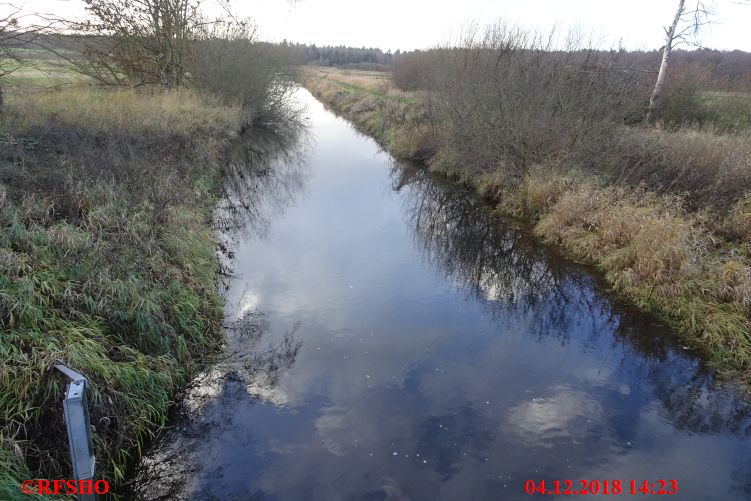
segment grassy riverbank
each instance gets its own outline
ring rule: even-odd
[[[0,499],[18,498],[20,480],[28,478],[70,478],[67,442],[61,400],[66,381],[51,366],[60,360],[92,379],[90,407],[97,459],[97,475],[118,484],[123,480],[127,463],[166,419],[168,407],[174,395],[221,345],[222,305],[216,287],[218,267],[211,214],[223,150],[241,126],[241,109],[192,90],[109,90],[78,86],[13,95],[9,98],[0,121],[0,222],[0,321],[2,328],[0,390]]]
[[[483,158],[493,141],[489,127],[457,121],[474,103],[444,115],[435,114],[436,98],[423,91],[400,91],[390,81],[387,74],[329,70],[309,70],[304,83],[312,93],[398,157],[421,161],[432,171],[442,173],[479,190],[502,212],[529,219],[540,238],[559,245],[576,258],[599,267],[611,285],[625,298],[665,320],[681,334],[686,345],[701,351],[720,370],[746,382],[751,381],[751,147],[749,131],[722,135],[710,129],[685,128],[674,132],[635,126],[614,126],[612,136],[580,139],[578,131],[566,132],[566,122],[550,125],[551,130],[559,125],[566,146],[558,148],[537,132],[548,126],[532,116],[515,131],[513,120],[509,132],[518,143],[499,146],[498,151],[527,155],[517,164],[501,155]],[[605,141],[607,157],[590,148]],[[579,142],[579,151],[567,146]],[[530,145],[539,140],[540,147],[532,149]],[[461,155],[467,147],[474,155]]]

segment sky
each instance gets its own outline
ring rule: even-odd
[[[619,43],[628,49],[659,49],[663,44],[663,26],[669,24],[677,6],[677,0],[342,0],[229,0],[233,10],[243,16],[252,17],[257,24],[260,36],[269,41],[285,40],[323,45],[339,45],[379,47],[385,50],[426,48],[456,39],[463,28],[473,24],[484,25],[501,18],[511,24],[542,30],[556,26],[562,31],[573,29],[592,34],[595,45],[604,48],[618,47]],[[708,48],[751,51],[751,38],[748,31],[751,20],[751,2],[743,6],[742,0],[708,0],[714,11],[713,24],[705,29],[701,38],[702,45]],[[19,4],[30,10],[72,15],[83,10],[82,0],[16,0]],[[221,12],[215,0],[203,0],[205,8]]]

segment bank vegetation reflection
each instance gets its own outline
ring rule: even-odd
[[[622,369],[639,373],[650,383],[676,428],[698,433],[730,432],[743,436],[751,436],[751,405],[738,396],[737,392],[718,381],[668,329],[648,316],[619,305],[600,291],[602,284],[595,281],[590,270],[564,259],[556,252],[541,245],[517,222],[499,217],[471,192],[418,167],[394,163],[391,170],[393,190],[400,192],[406,219],[415,241],[427,261],[474,300],[479,301],[493,318],[500,322],[524,316],[533,327],[529,334],[544,339],[553,337],[566,344],[572,343],[571,337],[582,330],[573,327],[584,322],[593,322],[588,335],[610,337],[614,346],[620,346]],[[577,340],[584,347],[598,339]]]
[[[244,310],[239,305],[228,305],[227,311],[238,309],[238,316],[230,315],[225,318],[225,350],[210,370],[198,375],[184,393],[176,411],[178,426],[163,433],[139,466],[132,493],[137,499],[153,499],[190,497],[202,480],[194,475],[194,466],[205,460],[199,456],[199,445],[231,429],[232,423],[225,420],[221,412],[222,402],[233,401],[246,396],[276,405],[286,404],[285,396],[277,390],[280,379],[294,364],[302,343],[296,339],[298,323],[280,335],[270,334],[279,341],[263,348],[261,340],[273,330],[262,311]],[[304,191],[307,173],[306,154],[311,145],[307,129],[297,114],[283,117],[276,123],[247,130],[228,150],[218,206],[214,216],[225,275],[231,275],[234,248],[239,239],[266,238],[272,223]]]
[[[311,146],[311,137],[304,121],[299,116],[290,116],[270,126],[260,126],[246,131],[228,149],[225,162],[219,202],[215,217],[217,228],[225,235],[262,238],[267,236],[273,220],[284,212],[285,208],[295,200],[304,189],[308,172],[307,153]]]

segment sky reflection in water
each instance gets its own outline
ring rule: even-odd
[[[677,479],[680,499],[751,499],[751,407],[715,382],[661,325],[614,302],[587,270],[560,258],[555,251],[539,245],[512,222],[498,220],[465,191],[408,166],[397,166],[377,145],[328,112],[303,90],[298,95],[308,108],[310,137],[292,149],[280,143],[245,161],[228,178],[225,235],[234,277],[227,292],[228,356],[194,384],[183,406],[177,428],[161,438],[143,463],[137,494],[147,500],[162,495],[176,499],[532,499],[523,490],[525,479]]]

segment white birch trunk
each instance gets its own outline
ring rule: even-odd
[[[666,75],[671,54],[673,47],[676,30],[684,11],[685,5],[685,0],[679,0],[679,4],[673,21],[669,28],[665,30],[666,34],[665,46],[664,46],[662,59],[657,78],[652,94],[651,93],[647,114],[647,121],[651,122],[653,113],[659,99]]]

